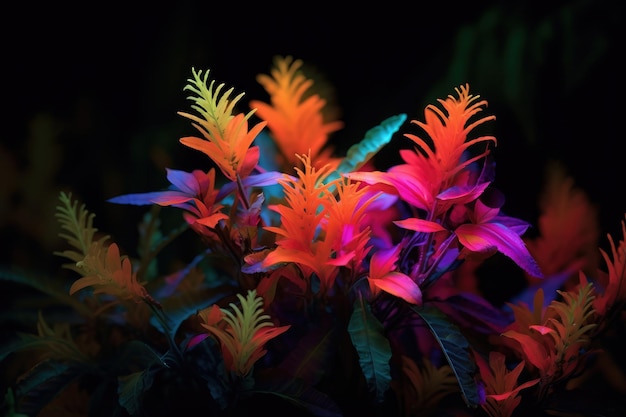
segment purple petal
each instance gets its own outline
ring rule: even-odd
[[[514,261],[529,274],[535,277],[544,277],[534,259],[530,254],[524,242],[517,233],[503,225],[498,223],[484,223],[479,225],[473,224],[465,224],[458,227],[455,231],[460,243],[468,249],[472,251],[479,252],[495,247],[500,252]]]
[[[121,204],[135,205],[139,206],[146,205],[150,205],[154,204],[154,199],[159,197],[163,192],[159,191],[157,192],[153,192],[130,194],[122,195],[108,199],[107,201],[112,203]]]
[[[196,179],[192,173],[185,172],[185,171],[166,168],[167,172],[167,178],[170,182],[173,185],[179,190],[185,193],[190,196],[196,196],[201,195],[201,190],[199,189],[199,185]]]

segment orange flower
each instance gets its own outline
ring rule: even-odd
[[[327,142],[329,134],[342,128],[344,124],[340,121],[325,122],[322,111],[327,102],[317,94],[310,94],[309,90],[313,84],[313,80],[306,78],[299,70],[304,63],[300,60],[293,60],[292,56],[275,58],[275,66],[270,76],[262,74],[257,77],[258,82],[263,86],[270,96],[272,105],[254,99],[249,105],[257,110],[257,116],[266,121],[275,142],[285,160],[278,163],[283,166],[294,166],[298,161],[297,155],[310,152],[315,166],[321,166],[330,163],[336,165],[338,161],[331,160],[328,154],[321,151]]]
[[[352,276],[356,278],[364,269],[363,261],[370,249],[368,245],[371,231],[365,220],[369,205],[379,196],[368,192],[367,188],[360,187],[359,183],[350,182],[347,178],[337,182],[336,197],[332,196],[328,209],[328,215],[325,221],[324,228],[325,234],[324,239],[331,248],[334,255],[333,259],[326,261],[337,266],[345,266],[352,271]]]
[[[323,180],[327,177],[331,168],[327,165],[318,170],[312,167],[309,155],[298,156],[304,165],[303,170],[296,168],[298,179],[286,175],[280,182],[283,187],[287,205],[277,204],[268,207],[280,214],[281,220],[280,226],[269,226],[264,229],[277,235],[276,249],[269,253],[263,261],[263,267],[268,268],[277,264],[295,262],[303,271],[304,275],[308,278],[311,273],[315,272],[323,283],[329,283],[333,278],[338,267],[328,263],[332,253],[332,246],[319,240],[319,236],[323,219],[327,216],[327,211],[332,198],[331,188],[336,186],[337,180],[324,184]]]
[[[405,163],[391,167],[387,172],[354,172],[349,174],[350,178],[368,183],[383,191],[396,194],[404,201],[416,208],[430,212],[430,219],[438,217],[449,209],[452,197],[456,198],[454,203],[459,204],[457,195],[461,187],[468,190],[479,185],[470,183],[479,179],[486,186],[488,181],[480,175],[476,177],[467,174],[466,168],[489,153],[488,149],[467,159],[465,154],[469,148],[481,142],[497,142],[494,136],[481,136],[467,141],[468,134],[479,125],[495,118],[495,116],[486,116],[473,122],[469,120],[482,110],[488,102],[476,100],[480,97],[469,95],[469,85],[455,89],[459,95],[458,99],[450,96],[445,100],[439,100],[443,110],[434,105],[428,105],[425,110],[425,122],[414,120],[410,121],[423,128],[430,138],[425,140],[414,134],[404,134],[422,150],[400,149],[400,156]],[[465,201],[471,196],[473,200],[477,195],[466,194]]]
[[[432,163],[437,165],[439,173],[443,174],[444,181],[453,177],[471,163],[487,155],[489,151],[487,150],[466,160],[462,160],[464,152],[474,145],[481,142],[490,142],[497,143],[496,138],[492,136],[481,136],[467,141],[468,133],[481,124],[496,118],[492,115],[483,117],[470,123],[470,119],[482,110],[487,104],[486,100],[476,101],[481,97],[469,94],[469,84],[455,89],[459,97],[456,99],[450,94],[446,100],[438,99],[439,103],[443,106],[443,110],[432,104],[428,105],[425,110],[425,122],[414,120],[412,122],[423,128],[432,140],[434,147],[433,151],[426,141],[416,135],[410,134],[405,134],[406,137],[414,141],[425,153]]]

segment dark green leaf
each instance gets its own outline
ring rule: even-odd
[[[308,384],[315,385],[322,377],[326,368],[331,351],[336,346],[337,341],[332,327],[322,326],[311,326],[307,332],[298,342],[281,364],[282,368],[292,370],[293,377],[298,378]]]
[[[15,396],[18,403],[17,411],[29,415],[36,415],[49,403],[70,383],[85,372],[85,368],[78,363],[70,364],[48,360],[39,363],[28,371],[19,381],[15,389]]]
[[[327,395],[305,384],[299,379],[288,376],[280,377],[277,373],[270,370],[257,376],[256,383],[253,393],[267,395],[272,395],[306,410],[310,414],[320,417],[339,417],[343,416],[342,412],[335,402]]]
[[[223,299],[225,296],[233,294],[234,291],[232,287],[227,285],[223,285],[216,288],[207,289],[206,291],[187,291],[169,296],[162,300],[162,314],[151,316],[150,323],[157,329],[163,333],[174,339],[181,324],[191,316],[195,314],[200,310],[210,306]]]
[[[125,408],[131,415],[138,415],[141,408],[141,402],[143,393],[151,387],[154,381],[154,371],[150,369],[142,371],[136,372],[126,376],[122,376],[118,378],[118,400],[121,406]]]
[[[84,316],[90,316],[93,312],[76,298],[69,295],[69,287],[63,286],[59,280],[50,279],[49,277],[34,275],[31,272],[27,273],[22,271],[10,270],[4,268],[0,268],[0,280],[10,281],[19,284],[25,285],[53,298],[63,304],[72,307],[80,314]]]
[[[375,395],[378,402],[382,403],[390,384],[390,366],[389,362],[392,354],[389,342],[383,333],[383,327],[376,317],[371,313],[369,305],[360,300],[356,300],[354,305],[354,309],[349,324],[348,328],[352,342],[357,351],[361,368],[369,388]]]
[[[467,340],[456,325],[450,321],[446,315],[438,309],[431,306],[425,305],[421,307],[412,307],[415,312],[420,315],[429,327],[439,344],[457,378],[464,399],[468,407],[474,408],[478,406],[480,401],[478,387],[474,378],[476,371],[476,366],[470,355],[469,344]]]

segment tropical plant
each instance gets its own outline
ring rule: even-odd
[[[60,192],[56,216],[69,249],[55,253],[69,262],[63,266],[78,278],[70,282],[4,273],[1,278],[31,285],[46,296],[57,309],[37,308],[36,332],[18,332],[2,348],[0,360],[9,366],[5,399],[8,415],[48,416],[55,415],[129,416],[182,415],[200,410],[204,415],[236,416],[268,411],[277,415],[346,416],[458,416],[574,415],[575,409],[565,405],[562,395],[584,386],[583,379],[602,356],[601,341],[624,321],[626,245],[609,237],[612,252],[600,251],[608,271],[584,269],[575,283],[571,281],[572,265],[583,265],[567,256],[554,269],[548,256],[536,256],[542,249],[554,247],[557,233],[544,220],[535,239],[525,235],[531,224],[503,212],[504,196],[494,187],[496,139],[487,127],[496,117],[484,114],[488,102],[471,92],[467,84],[425,108],[424,119],[405,124],[407,114],[392,115],[373,128],[342,157],[335,155],[328,137],[344,125],[325,111],[326,101],[317,93],[300,60],[277,56],[271,74],[258,77],[271,102],[251,101],[249,111],[239,112],[242,97],[195,68],[185,87],[196,113],[178,112],[193,123],[200,135],[180,138],[180,143],[207,156],[207,166],[190,171],[167,168],[168,186],[161,190],[111,197],[110,203],[150,207],[140,226],[140,245],[134,254],[94,227],[95,215],[69,193]],[[528,281],[528,292],[502,306],[491,302],[477,287],[480,266],[494,258],[509,261]],[[377,170],[375,155],[401,130],[411,146],[399,149],[397,165]],[[197,251],[181,265],[162,264],[160,255],[183,238]],[[163,231],[159,214],[178,213],[180,226]],[[564,186],[560,203],[571,194]],[[547,220],[555,204],[545,206]]]

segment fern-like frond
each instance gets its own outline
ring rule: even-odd
[[[400,359],[403,373],[403,384],[392,383],[397,387],[397,394],[402,398],[402,402],[404,409],[404,415],[409,416],[415,416],[426,415],[438,406],[442,399],[450,394],[459,392],[459,387],[454,373],[451,367],[447,363],[437,368],[427,357],[423,357],[420,366],[409,357],[403,355]]]
[[[258,147],[251,147],[255,138],[265,126],[265,122],[258,123],[248,130],[248,120],[256,110],[251,111],[246,114],[240,113],[235,113],[235,105],[242,98],[243,92],[231,100],[232,88],[222,93],[224,87],[223,83],[215,87],[215,80],[208,81],[208,70],[202,78],[202,71],[193,71],[194,77],[185,88],[197,94],[188,98],[196,104],[191,107],[200,113],[201,117],[184,112],[177,113],[193,121],[193,125],[203,134],[204,138],[190,136],[181,138],[180,142],[188,147],[201,151],[211,158],[231,181],[237,181],[237,177],[246,178],[258,163],[260,153]]]
[[[587,283],[586,285],[580,286],[577,292],[571,291],[559,291],[559,294],[563,297],[563,301],[554,300],[548,308],[553,315],[549,320],[556,332],[547,333],[554,339],[556,352],[557,361],[564,360],[570,360],[579,356],[579,351],[590,343],[589,333],[598,325],[589,320],[594,316],[595,312],[593,305],[594,295],[594,288],[592,283]]]
[[[73,294],[82,289],[88,287],[93,287],[94,294],[103,293],[111,294],[121,300],[126,300],[133,299],[137,301],[142,300],[150,300],[155,303],[149,296],[142,283],[137,282],[136,273],[133,272],[130,260],[127,256],[122,256],[116,243],[112,243],[108,247],[104,247],[100,242],[95,242],[83,260],[77,263],[77,267],[83,277],[74,282],[70,289],[70,294]]]
[[[187,98],[195,103],[191,107],[200,114],[202,118],[183,112],[179,112],[179,114],[197,123],[197,128],[204,134],[207,139],[211,137],[222,137],[230,121],[234,116],[236,105],[245,94],[243,92],[231,99],[234,88],[223,91],[225,87],[224,83],[216,84],[215,80],[209,80],[209,76],[210,70],[203,73],[202,69],[197,71],[192,68],[193,78],[188,79],[188,84],[183,88],[194,93]],[[253,109],[245,115],[244,120],[247,120],[254,113]]]
[[[271,97],[271,103],[267,103],[257,100],[252,100],[249,105],[257,110],[257,116],[266,122],[275,143],[281,154],[279,164],[286,169],[298,163],[297,155],[309,152],[315,166],[322,166],[330,163],[334,165],[335,161],[327,156],[323,150],[330,150],[326,146],[330,134],[342,128],[343,122],[336,120],[325,120],[324,109],[327,103],[319,94],[311,94],[310,90],[313,85],[314,81],[303,74],[301,70],[303,62],[290,56],[284,57],[276,56],[271,75],[261,74],[256,78]]]
[[[103,242],[109,238],[109,236],[103,236],[96,241],[95,236],[98,231],[93,225],[95,214],[89,212],[84,204],[79,205],[78,201],[73,199],[71,193],[66,193],[62,191],[59,196],[61,204],[57,206],[57,211],[55,215],[62,229],[66,231],[59,233],[59,236],[67,241],[75,250],[68,250],[61,252],[54,252],[55,255],[61,256],[75,262],[83,260],[94,242]]]
[[[40,310],[38,315],[37,330],[37,334],[19,333],[19,339],[11,344],[7,352],[36,352],[40,361],[47,359],[63,362],[76,362],[89,363],[91,360],[90,356],[77,345],[72,335],[69,323],[57,323],[52,326],[47,323]],[[0,355],[1,360],[5,355]]]
[[[240,304],[230,303],[231,310],[225,309],[218,309],[215,305],[198,313],[203,322],[201,325],[220,340],[224,357],[224,361],[227,367],[238,375],[245,376],[251,371],[254,365],[266,352],[264,347],[267,342],[283,333],[291,327],[289,325],[285,326],[275,327],[269,315],[265,314],[263,308],[263,298],[257,295],[256,290],[249,290],[247,296],[237,294]]]

